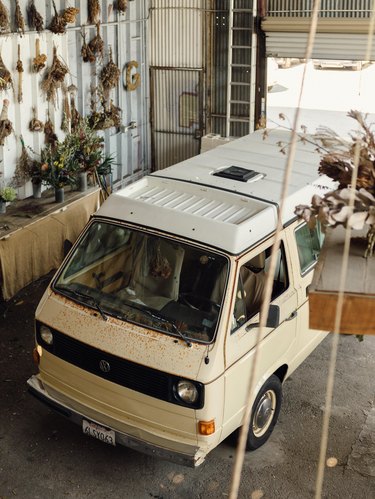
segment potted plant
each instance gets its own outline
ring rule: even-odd
[[[11,202],[15,200],[17,196],[16,191],[13,187],[7,186],[3,186],[5,187],[0,187],[0,213],[2,214],[6,213],[6,204],[7,202]]]
[[[53,188],[55,192],[55,202],[64,202],[64,187],[67,185],[74,185],[76,182],[76,163],[73,158],[75,152],[65,140],[62,142],[57,142],[54,144],[47,144],[41,152],[41,164],[40,168],[42,181],[43,184]]]

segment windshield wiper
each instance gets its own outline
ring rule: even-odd
[[[56,288],[58,289],[62,289],[62,290],[67,292],[78,298],[82,298],[86,300],[90,300],[96,309],[100,314],[103,320],[107,322],[108,318],[102,309],[99,303],[95,298],[88,294],[83,292],[74,290],[67,286],[60,286]]]
[[[143,308],[133,303],[130,304],[132,305],[128,305],[128,306],[136,309],[142,312],[156,320],[158,320],[162,322],[170,325],[175,333],[181,337],[181,338],[186,344],[189,348],[193,346],[191,342],[180,330],[173,321],[156,311],[152,311],[148,309]]]

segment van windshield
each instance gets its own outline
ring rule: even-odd
[[[64,266],[53,286],[54,290],[97,310],[104,320],[110,315],[145,327],[154,329],[189,340],[208,342],[213,340],[223,299],[228,271],[228,260],[223,256],[204,249],[119,225],[96,221],[92,223]]]

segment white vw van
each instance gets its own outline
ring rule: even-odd
[[[40,372],[28,380],[29,391],[41,401],[81,426],[83,433],[112,445],[122,444],[140,451],[181,463],[196,466],[203,462],[208,453],[242,424],[259,323],[259,314],[277,220],[285,162],[277,144],[285,135],[275,131],[264,141],[260,132],[252,134],[148,176],[112,194],[92,217],[52,280],[36,311],[36,345],[34,356]],[[325,333],[308,329],[308,289],[322,240],[318,229],[312,231],[294,216],[295,205],[310,202],[312,193],[319,192],[328,181],[316,174],[319,157],[312,146],[299,144],[289,189],[273,286],[269,316],[258,346],[258,364],[252,397],[253,405],[247,447],[251,451],[267,441],[277,420],[282,399],[282,384],[324,337]]]

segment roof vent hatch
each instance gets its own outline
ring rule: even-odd
[[[260,180],[266,176],[265,174],[237,166],[232,165],[223,169],[217,170],[212,175],[233,180],[243,182],[254,182]]]

